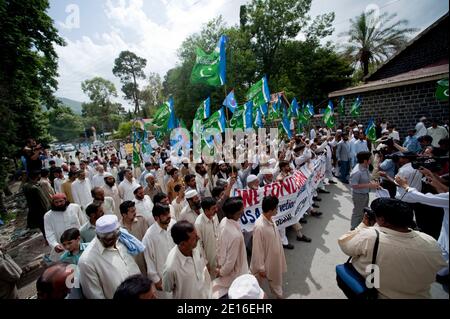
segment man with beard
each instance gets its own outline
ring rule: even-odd
[[[191,174],[189,174],[184,177],[184,180],[186,187],[185,191],[193,190],[197,190],[196,178],[195,175]]]
[[[121,200],[117,186],[115,184],[116,179],[114,178],[112,174],[108,173],[105,173],[104,176],[105,185],[102,187],[104,191],[104,195],[113,199],[114,203],[114,213],[120,220],[121,216],[119,207],[122,201]]]
[[[80,258],[78,265],[80,273],[80,283],[85,297],[89,299],[112,299],[117,288],[125,279],[133,275],[140,274],[140,270],[126,246],[119,241],[120,231],[120,225],[115,215],[105,215],[96,220],[96,236],[86,249]]]
[[[209,178],[207,174],[207,170],[204,164],[196,164],[195,171],[196,169],[196,183],[197,191],[200,196],[200,198],[208,197],[212,196],[211,195],[209,188]]]
[[[189,206],[186,206],[182,211],[180,215],[180,220],[186,220],[193,224],[194,225],[196,220],[199,215],[203,212],[201,208],[201,200],[199,195],[196,190],[191,190],[187,192],[186,192],[185,196]]]
[[[229,177],[229,172],[230,170],[227,164],[223,161],[219,161],[218,166],[219,166],[219,170],[215,176],[214,181],[214,186],[219,179],[227,180]]]
[[[115,208],[115,204],[113,198],[109,197],[110,196],[105,196],[105,192],[103,188],[99,187],[94,187],[91,191],[91,196],[92,194],[93,201],[97,201],[101,203],[102,203],[105,215],[106,214],[114,214]]]
[[[152,212],[155,222],[147,231],[142,241],[145,247],[144,255],[147,268],[147,276],[155,283],[157,299],[171,299],[171,294],[163,291],[162,284],[163,271],[169,252],[175,245],[170,234],[171,229],[176,222],[175,220],[171,218],[169,206],[157,202],[153,208]]]
[[[144,188],[141,186],[137,184],[134,190],[133,189],[134,197],[133,201],[135,204],[137,214],[143,216],[148,224],[148,226],[150,226],[155,222],[152,213],[151,213],[154,205],[152,201],[149,196],[144,194]]]
[[[75,228],[79,229],[83,223],[83,220],[79,219],[84,215],[78,204],[70,204],[67,200],[65,194],[57,193],[52,198],[51,209],[44,216],[45,237],[52,249],[51,254],[52,261],[58,261],[60,253],[64,252],[64,247],[59,241],[64,231],[71,228]]]
[[[49,210],[51,204],[47,197],[42,190],[39,184],[40,176],[40,171],[30,171],[28,181],[24,184],[23,189],[24,194],[27,201],[28,210],[27,221],[27,227],[31,229],[34,228],[39,228],[44,236],[45,238],[44,217],[45,213]]]
[[[161,193],[162,191],[161,187],[156,183],[156,179],[154,175],[150,173],[145,176],[146,185],[148,185],[144,188],[144,192],[146,196],[147,194],[152,200],[157,193]]]

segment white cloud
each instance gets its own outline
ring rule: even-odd
[[[129,50],[147,59],[146,75],[150,72],[157,72],[163,77],[168,70],[176,65],[177,59],[176,51],[187,36],[200,30],[202,25],[221,13],[227,4],[227,0],[192,0],[188,1],[176,0],[165,1],[165,5],[167,20],[163,25],[155,23],[144,10],[143,0],[106,0],[104,7],[104,12],[109,22],[109,31],[101,34],[93,30],[92,37],[83,36],[81,40],[73,41],[66,39],[67,47],[58,47],[60,77],[57,95],[82,101],[87,100],[81,90],[81,82],[96,76],[103,77],[114,82],[119,92],[121,85],[119,80],[113,76],[112,71],[114,61],[122,50]],[[238,10],[240,2],[228,3]],[[132,107],[122,99],[118,99],[127,107]],[[225,17],[230,25],[236,23]]]

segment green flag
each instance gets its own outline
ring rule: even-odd
[[[361,102],[361,98],[358,96],[355,101],[352,105],[351,107],[350,114],[353,116],[358,116],[360,113]]]
[[[154,117],[153,122],[154,125],[160,127],[167,127],[170,117],[170,108],[168,104],[169,103],[164,103],[157,111]]]
[[[133,148],[133,164],[136,165],[140,165],[140,156],[139,151],[137,145],[137,143],[134,143]]]
[[[253,101],[253,105],[257,106],[258,107],[269,102],[270,100],[270,93],[268,85],[267,78],[264,76],[263,78],[252,86],[250,88],[246,96],[247,101]]]
[[[237,106],[234,113],[233,114],[232,118],[230,120],[230,128],[235,129],[240,129],[244,130],[244,120],[243,118],[245,109],[244,106]]]
[[[191,82],[204,84],[212,86],[221,86],[220,71],[220,54],[217,50],[209,54],[205,53],[201,48],[197,48],[196,55],[196,60],[191,75]]]
[[[329,128],[335,127],[333,126],[335,125],[334,112],[333,105],[331,101],[330,100],[327,107],[325,110],[323,118],[325,125]]]
[[[377,140],[376,133],[376,127],[373,120],[370,120],[370,121],[367,128],[366,129],[365,134],[368,139],[373,142]]]
[[[345,101],[344,97],[341,97],[340,101],[339,102],[339,113],[341,116],[345,116]]]
[[[448,79],[443,79],[437,82],[438,86],[437,87],[436,94],[436,98],[439,100],[444,101],[448,101],[449,97],[449,79],[447,78]]]

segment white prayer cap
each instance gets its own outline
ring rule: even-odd
[[[358,125],[359,128],[363,128],[363,125],[361,124]]]
[[[186,199],[190,199],[198,195],[198,194],[196,190],[190,190],[186,192],[185,197]]]
[[[153,176],[155,176],[151,173],[147,173],[149,174],[146,174],[144,178],[145,178],[146,181],[148,177]]]
[[[236,278],[231,285],[228,291],[228,295],[229,299],[264,299],[265,294],[263,290],[261,289],[255,276],[250,274],[245,274]]]
[[[359,131],[359,129],[355,127],[353,130],[355,133],[355,131]]]
[[[261,169],[261,174],[264,175],[269,174],[273,174],[273,172],[270,168],[266,168],[262,170]]]
[[[188,164],[189,163],[189,159],[185,157],[182,159],[182,163],[184,163]]]
[[[141,185],[137,184],[133,187],[133,189],[132,190],[134,194],[136,190],[142,187]]]
[[[246,180],[247,184],[255,181],[259,179],[258,178],[256,175],[250,174],[247,178]]]
[[[96,223],[96,230],[95,228],[96,233],[104,234],[112,232],[119,228],[120,226],[117,216],[113,214],[107,214],[109,215],[104,215],[97,220]]]
[[[341,133],[344,132],[340,129],[337,129],[336,132],[337,133]]]
[[[382,134],[389,133],[389,130],[385,129],[383,129],[382,132]]]
[[[221,159],[218,163],[219,166],[224,164],[226,163],[222,160]]]
[[[103,176],[105,177],[103,178],[112,177],[114,176],[112,174],[108,172],[104,172]]]

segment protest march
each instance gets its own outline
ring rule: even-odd
[[[5,43],[0,58],[4,63],[0,77],[1,124],[0,205],[0,299],[170,299],[184,302],[177,313],[208,313],[213,310],[207,306],[192,306],[188,300],[344,298],[353,299],[448,299],[449,139],[448,112],[448,40],[441,36],[448,25],[448,5],[415,4],[417,13],[432,8],[437,19],[419,26],[416,12],[410,23],[402,10],[389,16],[387,5],[365,4],[357,18],[343,13],[341,4],[328,4],[323,14],[310,18],[312,0],[240,0],[241,6],[221,1],[220,10],[213,1],[161,2],[159,7],[140,1],[106,2],[101,8],[96,4],[76,4],[65,8],[55,1],[37,0],[35,4],[16,0],[0,3],[0,43]],[[346,18],[346,39],[334,38],[335,12]],[[190,13],[193,27],[171,20],[176,12]],[[111,34],[97,29],[102,20],[88,16],[91,11],[110,21]],[[223,19],[229,10],[239,14],[239,21]],[[197,13],[219,14],[205,22]],[[62,97],[71,97],[81,93],[85,103]],[[158,19],[170,19],[170,27],[158,25]],[[109,43],[106,50],[95,42],[100,38]],[[88,29],[97,30],[96,36],[85,36]],[[159,10],[168,16],[152,17]],[[272,313],[268,303],[264,313]],[[69,12],[65,20],[59,15]]]

